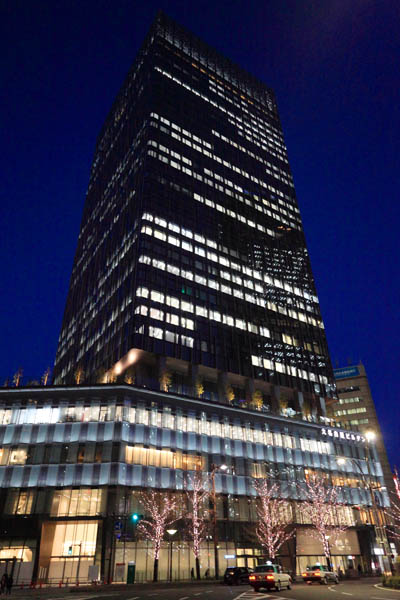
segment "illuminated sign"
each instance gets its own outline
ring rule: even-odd
[[[334,438],[339,439],[358,442],[365,443],[366,439],[363,435],[345,431],[339,431],[335,429],[327,428],[322,428],[321,432],[322,435]]]
[[[224,557],[226,559],[232,559],[236,558],[236,555],[234,554],[225,554]]]
[[[360,375],[359,369],[356,365],[351,367],[344,368],[338,369],[334,369],[334,375],[335,379],[340,379],[352,377]]]

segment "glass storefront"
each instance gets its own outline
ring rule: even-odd
[[[89,566],[94,564],[98,527],[98,521],[58,521],[56,522],[47,522],[43,525],[40,555],[40,577],[52,583],[63,581],[89,581]]]

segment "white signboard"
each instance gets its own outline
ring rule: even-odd
[[[365,438],[363,435],[345,431],[339,431],[335,429],[327,428],[322,428],[321,431],[322,435],[334,438],[358,442],[363,443],[365,442]]]
[[[98,581],[100,577],[99,576],[99,565],[89,565],[88,576],[89,581]]]

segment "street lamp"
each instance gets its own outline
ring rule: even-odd
[[[213,532],[214,554],[215,573],[215,577],[218,581],[219,577],[219,568],[218,545],[217,517],[216,495],[215,480],[215,475],[217,470],[225,472],[228,470],[228,466],[224,464],[218,466],[212,462],[211,467],[212,495],[213,507]]]
[[[374,441],[376,438],[376,433],[374,431],[370,430],[368,430],[365,434],[365,436],[368,442]]]
[[[169,565],[169,581],[172,582],[172,539],[173,535],[178,531],[175,529],[168,529],[167,532],[168,533],[170,537],[169,546],[169,551],[170,556]]]

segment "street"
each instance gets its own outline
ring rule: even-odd
[[[247,585],[230,587],[220,584],[199,584],[195,583],[181,584],[141,584],[129,586],[109,586],[100,588],[96,591],[86,588],[75,588],[61,590],[54,588],[49,588],[41,590],[13,590],[12,596],[17,597],[22,600],[99,600],[103,599],[134,600],[250,600],[254,599],[265,600],[347,600],[386,600],[395,599],[400,592],[379,588],[379,580],[369,580],[343,582],[338,585],[326,586],[321,586],[317,584],[307,585],[301,583],[295,584],[291,591],[287,590],[256,593]]]

